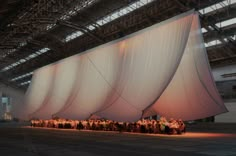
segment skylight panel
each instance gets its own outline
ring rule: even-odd
[[[236,3],[236,0],[227,0],[223,1],[219,3],[215,4],[200,10],[198,11],[202,14],[206,14],[217,10],[228,6]]]
[[[67,42],[76,38],[84,34],[80,31],[77,31],[71,34],[66,37],[65,42]]]
[[[235,24],[236,22],[236,17],[231,19],[223,21],[222,21],[216,24],[216,26],[220,27],[221,28],[231,25]]]
[[[13,67],[19,65],[19,62],[16,62],[11,65]]]
[[[204,33],[208,32],[207,29],[203,28],[201,28],[202,33]]]
[[[20,42],[20,47],[22,47],[28,44],[26,43],[28,42],[22,42],[21,44]]]
[[[223,41],[228,42],[228,39],[226,38],[223,39],[225,40]]]
[[[153,0],[138,0],[138,1],[133,3],[110,14],[96,21],[95,23],[101,26],[102,26],[114,20],[131,12],[149,3],[155,1]],[[80,31],[79,35],[75,35],[75,32],[71,34],[67,36],[66,35],[65,42],[67,42],[76,38],[84,34],[81,32]],[[92,24],[85,27],[89,29],[90,30],[94,30],[95,28]]]
[[[108,22],[101,22],[101,20],[107,21],[110,22],[116,19],[129,13],[149,3],[155,0],[140,0],[136,2],[129,5],[125,7],[120,9],[120,10],[114,12],[109,15],[108,15],[97,21],[98,24],[102,26],[103,25],[107,23]],[[111,16],[113,18],[108,18]],[[113,20],[108,20],[108,19],[112,19]]]
[[[211,26],[209,26],[207,27],[211,30],[213,30],[215,29]]]
[[[33,72],[30,72],[19,76],[12,79],[11,80],[11,81],[15,81],[23,78],[29,76],[33,74]]]
[[[98,0],[90,0],[86,1],[82,6],[81,4],[76,6],[69,10],[64,14],[60,17],[58,18],[61,20],[67,20],[71,18],[73,16],[77,14],[77,12],[92,5],[93,3],[97,1]],[[55,24],[49,24],[46,29],[46,30],[50,30],[51,29],[55,26],[57,25]]]
[[[16,49],[11,49],[9,50],[8,51],[4,56],[3,54],[2,58],[4,58],[10,54],[16,51]]]
[[[39,50],[40,53],[44,53],[50,50],[49,48],[44,48]]]
[[[31,81],[25,81],[27,82],[23,82],[19,84],[19,86],[23,86],[31,83]]]
[[[0,57],[4,58],[10,54],[16,51],[18,49],[13,48],[15,49],[12,49],[8,50],[8,52],[4,55]],[[19,45],[19,47],[22,47],[27,45],[27,42],[21,42]]]
[[[36,53],[34,53],[28,56],[30,58],[34,58],[38,56]]]
[[[92,25],[90,25],[86,27],[88,28],[88,29],[92,31],[93,30],[96,28]]]
[[[214,40],[212,41],[211,41],[207,43],[205,43],[205,46],[206,48],[209,47],[221,44],[223,43],[219,40]]]
[[[58,19],[66,20],[77,14],[78,11],[88,7],[90,6],[98,0],[88,0],[86,1],[82,4],[75,6],[71,9],[69,10]],[[55,22],[54,24],[48,24],[46,27],[46,29],[47,31],[51,29],[56,26]],[[3,58],[4,58],[10,54],[16,51],[16,49],[13,49],[6,54],[1,56]],[[27,45],[27,42],[23,42],[19,44],[19,47],[23,47],[23,46]],[[19,17],[19,19],[23,18],[26,14],[25,12],[23,15]],[[10,26],[14,24],[9,24],[11,25],[7,25]]]
[[[236,40],[236,35],[232,36],[231,37],[232,40]]]
[[[26,60],[25,59],[21,59],[21,60],[18,61],[22,63],[26,62]]]
[[[114,19],[119,18],[119,12],[116,12],[111,15],[113,18]]]
[[[1,68],[1,72],[3,72],[13,68],[16,66],[17,66],[23,63],[36,57],[50,50],[49,48],[45,48],[41,49],[38,51],[32,54],[31,54],[25,58],[24,59],[20,59],[20,60],[16,62],[11,64],[12,65],[7,66],[2,69]]]
[[[55,26],[57,25],[55,24],[49,24],[48,26],[47,24],[46,30],[50,30],[51,29]]]

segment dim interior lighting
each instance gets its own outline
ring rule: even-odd
[[[3,55],[0,57],[4,58],[10,54],[16,51],[18,49],[11,49],[7,51],[8,52]]]
[[[4,58],[11,54],[12,53],[14,53],[18,48],[17,49],[13,48],[15,49],[11,49],[7,51],[8,52],[3,55],[0,57]],[[27,46],[27,42],[23,42],[19,44],[19,48],[25,46],[26,44]]]
[[[25,58],[24,59],[20,59],[20,60],[14,63],[12,63],[12,64],[5,67],[0,71],[3,72],[13,68],[21,64],[25,63],[25,62],[34,58],[40,55],[49,51],[51,49],[47,48],[42,48],[44,49],[41,49],[32,54],[31,54]]]
[[[200,13],[204,15],[205,14],[212,13],[210,12],[217,11],[219,9],[221,9],[229,6],[230,5],[235,4],[236,2],[236,0],[227,0],[223,1],[219,3],[217,3],[215,4],[200,10],[199,11]]]
[[[47,24],[46,30],[50,30],[51,29],[55,26],[57,25],[55,24],[49,24],[48,26]]]
[[[76,6],[70,10],[67,11],[66,14],[63,15],[59,18],[62,20],[66,20],[77,14],[77,12],[81,10],[90,6],[98,0],[88,0],[82,4]]]
[[[78,12],[79,11],[90,6],[98,0],[88,0],[83,3],[79,3],[81,4],[75,6],[64,14],[58,19],[62,20],[66,20],[77,14]],[[16,51],[18,49],[13,49],[11,50],[10,50],[5,54],[2,56],[0,57],[4,58],[10,54]],[[56,24],[50,24],[46,26],[46,30],[49,30],[56,26]],[[27,42],[22,42],[19,44],[19,48],[27,45]],[[11,69],[10,65],[9,67],[7,67],[3,70],[0,71],[5,71]],[[18,18],[21,19],[27,14],[25,12],[23,15]],[[10,27],[8,26],[13,26],[16,24],[8,24],[7,26]],[[34,58],[35,56],[36,55],[32,55],[31,57],[30,55],[30,58]]]
[[[21,42],[20,45],[20,47],[26,46],[27,44],[27,42]]]
[[[136,10],[144,6],[145,5],[150,3],[154,1],[155,0],[139,0],[129,5],[114,12],[102,18],[95,22],[97,25],[102,26],[110,22],[115,20],[116,19]],[[65,38],[65,42],[68,42],[84,34],[84,33],[80,31],[77,31],[70,34]],[[92,24],[85,27],[90,30],[92,30],[91,31],[95,29],[95,26]]]
[[[69,19],[77,14],[79,11],[88,7],[95,3],[97,0],[88,0],[83,3],[79,3],[81,4],[75,6],[67,11],[67,12],[60,17],[59,18],[59,19],[64,21]],[[48,26],[47,24],[46,30],[49,30],[56,26],[56,24],[49,24]]]

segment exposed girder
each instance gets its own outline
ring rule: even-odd
[[[85,50],[124,36],[181,13],[193,9],[198,10],[216,3],[224,1],[222,0],[189,0],[161,1],[157,0],[147,5],[102,26],[96,23],[99,19],[137,0],[97,0],[91,5],[85,2],[91,2],[92,0],[71,1],[61,0],[51,0],[47,1],[39,0],[36,2],[31,1],[28,5],[25,10],[18,14],[18,18],[22,16],[22,19],[16,19],[4,25],[0,24],[0,36],[4,36],[0,44],[0,55],[7,55],[7,57],[0,57],[1,62],[0,67],[3,67],[24,58],[42,48],[50,48],[48,52],[21,64],[12,69],[0,74],[0,78],[6,80],[30,72],[36,69],[69,56],[76,54]],[[211,65],[222,64],[226,64],[230,57],[234,58],[235,52],[235,42],[232,41],[226,42],[224,38],[235,34],[235,26],[228,27],[221,29],[214,26],[219,21],[231,18],[235,16],[235,5],[229,7],[226,15],[224,8],[219,11],[201,16],[202,25],[206,27],[210,25],[215,29],[212,30],[207,28],[208,32],[204,34],[205,41],[210,41],[216,39],[220,39],[223,44],[207,48]],[[76,31],[81,31],[83,35],[65,43],[65,37]],[[15,85],[21,82],[30,80],[30,77],[9,83]],[[92,31],[86,27],[91,24],[96,28]],[[79,4],[81,8],[86,8],[78,10],[74,7]],[[13,48],[17,51],[8,53],[12,50],[6,48]],[[19,47],[19,43],[27,43]],[[44,7],[48,5],[48,10]],[[36,11],[31,9],[36,7]],[[220,18],[215,18],[215,16],[220,16]],[[26,87],[26,85],[20,87]]]

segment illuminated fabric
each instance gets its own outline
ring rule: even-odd
[[[34,72],[33,80],[26,94],[26,113],[29,113],[31,118],[48,118],[52,116],[75,119],[86,119],[94,115],[118,121],[136,121],[142,117],[157,114],[175,118],[179,117],[185,120],[195,119],[210,116],[227,111],[222,102],[218,94],[212,79],[200,30],[198,15],[188,11],[187,13],[180,15],[135,33],[119,40],[108,43],[72,57],[40,69]],[[38,98],[38,92],[41,92]]]
[[[209,65],[203,40],[201,33],[199,20],[197,14],[193,18],[191,29],[187,44],[182,59],[174,76],[172,80],[167,87],[158,100],[151,107],[146,109],[143,116],[149,116],[157,114],[164,116],[168,118],[179,118],[185,120],[193,120],[216,115],[228,111],[224,105],[222,100],[218,94],[213,78],[211,74]]]

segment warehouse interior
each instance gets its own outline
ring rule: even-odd
[[[95,156],[108,155],[117,156],[124,155],[146,156],[169,155],[180,156],[184,155],[199,156],[236,156],[236,150],[236,43],[236,0],[0,0],[0,154],[8,156],[22,155],[29,156],[59,156],[72,155]],[[171,118],[158,114],[158,106],[171,115],[175,113],[187,118]],[[69,115],[74,113],[75,117],[84,116],[80,120],[58,116],[54,112]],[[99,118],[106,113],[111,116],[116,115],[118,120],[111,118]],[[127,87],[126,96],[120,95],[124,92],[115,92]],[[28,119],[20,118],[22,112],[27,115]],[[132,45],[125,47],[120,41]],[[87,99],[92,99],[92,103],[87,104]],[[158,40],[162,44],[156,44],[154,38]],[[128,105],[131,98],[134,105]],[[158,71],[162,74],[155,73],[156,69],[163,69]],[[62,108],[55,111],[59,104]],[[146,104],[138,107],[140,102]],[[193,116],[195,120],[187,120]],[[166,68],[160,68],[164,63]],[[35,118],[35,114],[42,117]],[[78,92],[84,94],[77,96]],[[85,104],[80,107],[80,102]],[[78,75],[82,77],[80,82]],[[132,114],[135,118],[129,118]],[[100,65],[97,69],[96,63]]]
[[[5,118],[11,118],[11,107],[16,105],[20,106],[24,101],[24,95],[31,82],[32,76],[35,70],[39,68],[57,61],[120,38],[185,12],[193,9],[199,13],[205,45],[210,66],[219,92],[224,101],[229,112],[215,117],[215,122],[236,122],[232,115],[236,112],[236,40],[236,0],[168,0],[164,1],[158,0],[82,0],[79,1],[69,0],[1,0],[0,13],[0,76],[1,112],[1,116]]]

